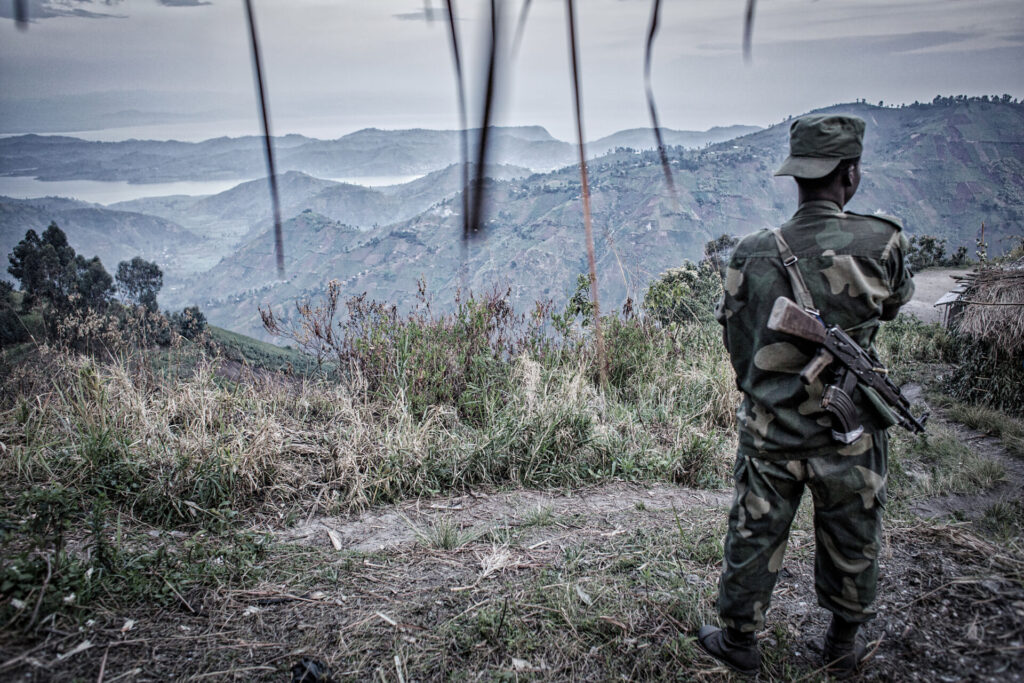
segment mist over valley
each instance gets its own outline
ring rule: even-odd
[[[293,135],[276,139],[285,245],[286,278],[278,280],[274,265],[271,212],[258,137],[220,138],[194,143],[148,141],[96,142],[61,136],[22,135],[0,139],[0,169],[9,178],[34,177],[37,184],[112,183],[143,190],[144,196],[104,204],[54,198],[0,199],[0,246],[8,252],[27,230],[58,222],[78,252],[98,255],[108,265],[139,254],[160,264],[167,278],[160,305],[173,309],[198,304],[214,324],[265,339],[256,305],[270,305],[286,317],[296,298],[318,295],[330,280],[339,280],[346,296],[359,295],[410,306],[422,278],[440,308],[448,305],[459,286],[478,291],[508,287],[520,308],[539,300],[564,301],[585,268],[579,174],[573,163],[575,149],[538,126],[494,128],[495,148],[487,166],[485,233],[462,249],[461,174],[458,131],[367,129],[329,142]],[[792,181],[771,176],[787,151],[788,121],[766,129],[736,126],[698,132],[663,130],[679,200],[669,195],[650,129],[625,130],[587,144],[602,298],[613,308],[642,297],[648,282],[666,269],[701,257],[704,243],[723,234],[738,236],[783,222],[796,206]],[[903,218],[908,234],[944,237],[950,249],[973,245],[984,221],[992,250],[1001,250],[1001,240],[1019,232],[1024,209],[1024,107],[1014,102],[945,99],[931,103],[889,108],[856,103],[822,109],[856,114],[868,120],[862,188],[850,208],[862,212],[882,211]],[[232,184],[231,177],[251,178],[214,194],[153,196],[145,188],[165,183]],[[412,181],[386,185],[378,182],[412,177]],[[333,181],[347,176],[360,184]]]

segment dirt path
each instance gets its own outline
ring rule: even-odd
[[[318,519],[275,534],[277,542],[262,563],[268,578],[247,590],[221,589],[183,594],[180,605],[98,615],[75,632],[57,632],[2,674],[23,681],[82,680],[132,680],[287,680],[292,666],[314,659],[328,668],[334,680],[446,680],[455,675],[470,680],[731,680],[730,674],[694,647],[694,631],[713,614],[729,491],[697,491],[669,484],[642,485],[617,482],[573,492],[514,491],[411,502],[352,516]],[[967,532],[963,525],[937,524],[910,517],[890,519],[880,554],[881,576],[877,618],[865,630],[875,650],[865,681],[1024,681],[1024,559]],[[795,523],[761,644],[765,659],[762,680],[820,680],[820,640],[827,618],[814,599],[814,538],[811,506],[805,501]]]
[[[934,305],[936,301],[956,286],[956,282],[951,276],[964,274],[969,271],[963,268],[933,268],[914,274],[915,293],[912,300],[902,308],[902,311],[913,315],[925,322],[937,322],[941,320],[942,310]]]
[[[484,537],[496,527],[522,527],[530,530],[519,538],[519,543],[529,545],[551,534],[544,531],[554,520],[575,520],[573,535],[586,534],[589,527],[617,528],[629,522],[639,509],[657,512],[723,508],[728,503],[729,493],[722,491],[700,491],[663,484],[642,487],[621,482],[570,493],[549,493],[527,490],[493,494],[477,494],[431,501],[416,501],[342,518],[318,518],[283,532],[280,537],[283,541],[312,545],[330,543],[338,550],[365,552],[389,551],[421,543],[429,543],[443,525],[457,529],[467,538]]]

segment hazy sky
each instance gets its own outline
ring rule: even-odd
[[[683,130],[738,123],[767,125],[813,108],[860,98],[897,103],[932,99],[936,94],[1024,94],[1024,0],[760,0],[755,23],[752,64],[745,64],[740,53],[744,0],[662,0],[662,28],[655,48],[654,83],[663,125]],[[98,99],[112,110],[135,109],[200,114],[211,135],[258,131],[243,0],[31,0],[35,20],[26,31],[17,31],[10,19],[0,19],[0,106],[10,107],[19,99],[112,93]],[[446,24],[423,17],[442,6],[444,0],[254,0],[263,46],[275,133],[299,132],[332,138],[366,126],[454,128],[459,125]],[[648,125],[642,78],[643,45],[652,2],[648,0],[578,0],[586,129],[591,139],[620,129]],[[518,58],[506,62],[506,87],[498,124],[541,124],[563,140],[573,135],[564,0],[534,0]],[[478,67],[488,4],[483,0],[459,0],[455,3],[467,61]],[[510,38],[521,0],[501,2]],[[0,17],[11,17],[12,0],[0,0]],[[476,67],[470,77],[471,96],[479,91]]]

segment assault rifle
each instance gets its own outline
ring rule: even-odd
[[[839,363],[834,382],[824,389],[820,406],[832,416],[834,439],[842,443],[853,443],[863,432],[863,426],[857,421],[857,411],[850,396],[858,383],[873,390],[890,408],[900,426],[914,433],[924,431],[928,413],[918,418],[912,414],[909,402],[898,387],[888,378],[886,369],[882,367],[842,329],[835,325],[827,326],[817,317],[806,311],[787,297],[781,296],[775,300],[767,325],[770,330],[786,333],[819,344],[819,351],[800,373],[800,380],[808,386],[835,360]]]

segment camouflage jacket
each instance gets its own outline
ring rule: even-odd
[[[734,251],[727,269],[724,294],[716,307],[715,316],[724,327],[724,337],[744,400],[737,412],[741,449],[767,459],[804,458],[835,450],[829,417],[819,406],[823,387],[832,379],[828,370],[809,386],[804,386],[797,375],[817,351],[814,344],[767,329],[766,323],[777,296],[795,297],[772,232],[764,229],[743,239]],[[847,213],[829,200],[803,203],[792,219],[782,226],[782,234],[799,260],[798,265],[825,324],[842,326],[863,348],[871,350],[880,320],[892,319],[914,291],[912,276],[903,259],[909,245],[896,218]],[[852,397],[868,434],[890,425],[858,386]],[[858,442],[846,448],[855,453]]]

